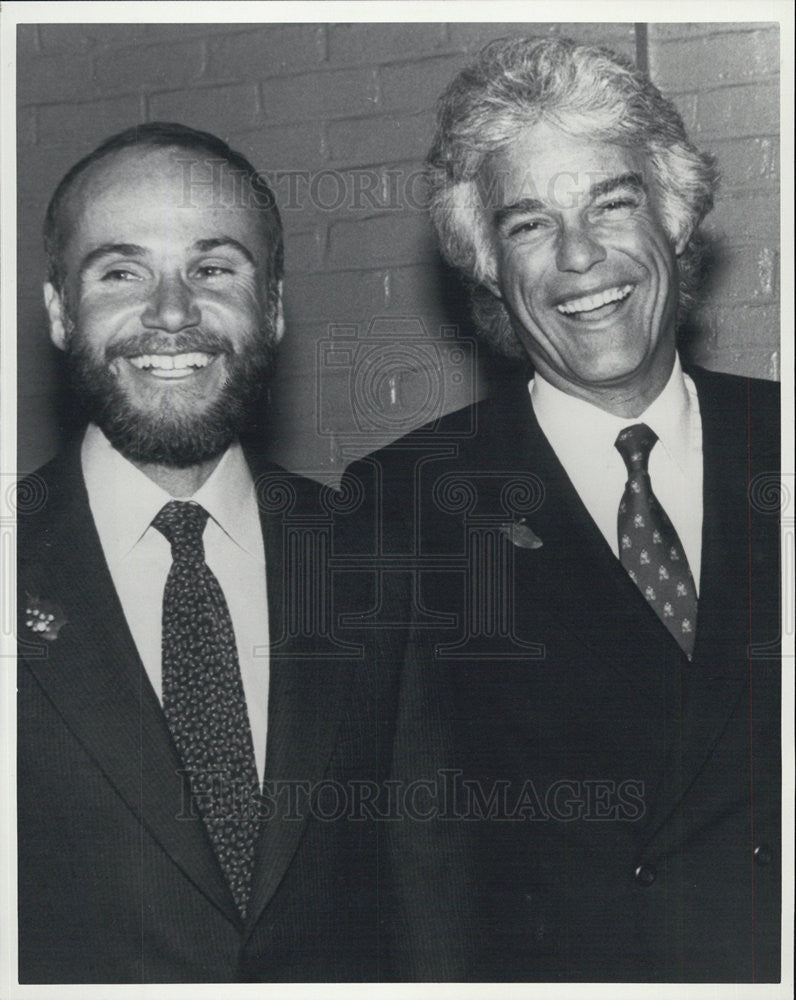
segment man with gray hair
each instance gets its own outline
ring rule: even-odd
[[[432,435],[418,431],[376,455],[388,518],[417,510],[413,545],[423,565],[417,603],[424,616],[409,649],[442,690],[452,729],[449,751],[457,792],[445,809],[464,821],[478,941],[469,976],[476,980],[778,981],[780,943],[780,822],[778,522],[759,494],[779,474],[778,393],[774,384],[682,366],[676,337],[699,267],[699,224],[711,207],[717,175],[712,158],[694,148],[673,105],[633,65],[605,50],[550,38],[497,40],[454,80],[441,99],[429,165],[432,215],[444,254],[470,285],[476,323],[490,347],[534,368],[492,398],[442,420]]]

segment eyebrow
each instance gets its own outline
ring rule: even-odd
[[[631,188],[641,191],[645,191],[645,185],[642,176],[637,172],[628,172],[617,177],[610,178],[593,184],[590,189],[590,198],[592,199],[603,196],[610,193],[619,188]]]
[[[107,243],[96,247],[84,256],[78,267],[78,276],[82,276],[88,269],[102,259],[109,256],[142,257],[146,254],[146,249],[136,244],[116,243]]]
[[[644,191],[645,187],[642,176],[637,172],[628,172],[621,175],[603,180],[592,184],[589,189],[589,200],[604,196],[618,189],[627,188]],[[547,210],[545,205],[540,199],[527,197],[509,205],[496,209],[494,213],[494,223],[499,226],[515,215]]]
[[[82,276],[87,270],[105,257],[118,256],[136,258],[141,258],[147,255],[147,249],[139,245],[124,243],[108,243],[98,246],[87,253],[80,263],[77,275]],[[204,253],[223,247],[234,249],[251,264],[256,267],[256,262],[254,256],[243,244],[229,236],[223,236],[197,240],[191,249]]]
[[[193,248],[201,252],[209,252],[218,248],[230,248],[238,251],[251,265],[256,267],[257,263],[254,256],[248,248],[237,240],[228,236],[217,237],[199,240],[195,243]]]
[[[538,198],[525,197],[510,205],[504,206],[495,210],[494,215],[494,221],[497,226],[501,225],[508,219],[515,215],[528,213],[544,210],[544,205]]]

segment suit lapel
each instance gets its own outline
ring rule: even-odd
[[[47,485],[50,501],[34,559],[21,568],[21,606],[26,593],[56,603],[67,620],[55,641],[44,644],[43,656],[27,659],[27,665],[82,745],[132,811],[186,875],[231,921],[239,922],[234,902],[214,855],[201,820],[193,814],[179,773],[182,768],[158,700],[142,666],[107,567],[91,514],[80,467],[78,448],[54,469]]]
[[[323,625],[331,606],[309,608],[301,601],[330,601],[328,568],[323,565],[325,511],[318,503],[319,485],[275,467],[257,469],[256,479],[265,547],[270,643],[269,711],[264,793],[275,805],[274,815],[265,818],[257,848],[247,927],[250,933],[287,872],[307,822],[307,798],[303,791],[299,797],[301,819],[287,819],[289,789],[311,789],[324,777],[340,723],[357,656],[355,649],[336,648]],[[287,486],[278,509],[266,499],[277,495],[270,488]]]
[[[594,656],[609,660],[617,673],[645,701],[655,725],[664,732],[664,757],[660,787],[648,790],[647,841],[661,829],[706,761],[743,692],[747,676],[748,610],[746,603],[748,588],[736,583],[749,577],[747,508],[748,461],[745,420],[734,404],[728,413],[710,387],[710,379],[697,371],[693,375],[698,391],[703,438],[703,501],[702,568],[695,651],[690,663],[647,604],[597,530],[533,418],[531,427],[544,485],[549,488],[551,503],[540,508],[537,533],[556,542],[535,565],[538,592],[545,593],[542,583],[549,579],[547,593],[555,598],[544,613],[563,615],[570,633],[578,635]],[[524,550],[518,558],[519,572],[544,550]],[[557,561],[555,549],[566,555]]]
[[[749,504],[748,491],[750,475],[746,415],[733,407],[730,413],[710,391],[708,381],[696,371],[693,375],[698,389],[703,433],[704,479],[703,493],[702,576],[700,584],[699,618],[695,659],[696,663],[710,663],[711,676],[737,676],[737,665],[730,656],[716,656],[716,650],[735,650],[739,642],[748,643],[748,586],[737,585],[749,577]]]
[[[484,462],[505,472],[509,479],[515,473],[532,471],[539,481],[538,506],[528,510],[525,521],[543,543],[538,549],[515,547],[516,609],[520,625],[524,617],[556,625],[583,645],[591,663],[601,663],[648,704],[659,707],[666,694],[658,664],[665,664],[670,671],[686,660],[677,645],[633,583],[593,521],[535,419],[525,384],[505,393],[482,422],[472,467]],[[498,511],[500,480],[496,479],[494,503]]]
[[[666,767],[667,783],[659,797],[647,831],[653,836],[675,807],[712,750],[744,690],[748,675],[749,611],[748,602],[749,586],[741,582],[749,579],[748,466],[747,428],[743,413],[734,405],[728,413],[710,387],[710,377],[697,371],[691,373],[698,390],[703,438],[703,506],[702,565],[696,639],[693,662],[683,673],[678,725],[670,740]]]
[[[663,740],[660,785],[647,789],[646,842],[661,829],[704,764],[742,694],[745,677],[748,611],[744,604],[745,588],[733,582],[748,577],[745,425],[737,410],[725,414],[702,378],[696,372],[703,431],[704,478],[702,572],[695,653],[690,663],[636,588],[594,524],[533,416],[525,388],[513,398],[507,393],[484,415],[469,460],[472,468],[498,467],[510,475],[530,469],[540,478],[542,503],[527,512],[526,522],[543,543],[539,549],[515,547],[516,611],[521,632],[538,636],[538,621],[562,629],[584,646],[592,673],[601,664],[612,673],[618,696],[627,698],[628,711],[641,706]],[[499,479],[491,502],[499,510]],[[511,451],[504,445],[510,428]]]

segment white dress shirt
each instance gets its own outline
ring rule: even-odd
[[[98,426],[90,425],[83,441],[81,459],[90,507],[110,573],[144,667],[157,696],[162,701],[161,648],[163,591],[172,560],[169,541],[150,524],[158,511],[173,498],[114,449]],[[210,514],[203,536],[206,561],[222,588],[232,620],[260,782],[263,778],[266,742],[269,670],[269,639],[264,546],[253,481],[239,443],[231,446],[202,487],[190,498]]]
[[[617,530],[618,507],[627,481],[627,469],[615,445],[616,436],[623,428],[644,422],[659,436],[650,454],[649,471],[653,491],[672,522],[683,545],[696,586],[700,583],[703,494],[702,428],[696,389],[676,358],[671,376],[662,392],[640,417],[629,419],[616,416],[556,388],[538,374],[529,384],[531,400],[539,424],[592,518],[615,554],[619,558]]]

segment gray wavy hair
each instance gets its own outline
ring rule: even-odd
[[[692,234],[679,260],[681,314],[692,300],[704,244],[696,229],[711,208],[719,176],[712,156],[701,152],[689,141],[679,112],[630,61],[606,49],[558,37],[497,39],[483,48],[472,65],[462,70],[439,99],[435,138],[427,159],[431,214],[445,259],[462,273],[471,290],[474,320],[485,340],[503,356],[526,358],[501,301],[482,282],[496,277],[492,246],[477,185],[481,170],[490,156],[513,140],[524,129],[543,120],[571,134],[638,149],[644,152],[658,192],[662,224],[673,243],[681,233]]]

